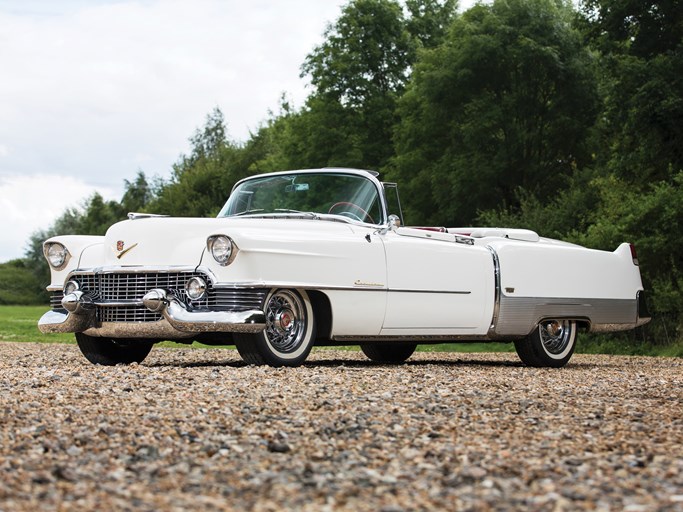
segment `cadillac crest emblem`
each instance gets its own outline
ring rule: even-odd
[[[125,247],[125,242],[122,240],[120,240],[116,242],[116,250],[118,254],[116,254],[117,259],[121,259],[124,255],[136,247],[138,244],[136,243],[126,248]]]

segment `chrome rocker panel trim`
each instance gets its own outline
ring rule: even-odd
[[[572,319],[584,322],[588,325],[590,331],[601,332],[624,330],[628,330],[645,323],[650,320],[638,318],[638,304],[636,299],[550,298],[527,297],[513,298],[502,295],[500,301],[498,321],[488,335],[493,339],[501,339],[508,336],[527,335],[544,319]]]
[[[42,316],[39,322],[39,330],[44,333],[57,333],[80,332],[97,337],[160,339],[175,339],[192,338],[196,333],[211,332],[236,332],[257,333],[265,329],[265,313],[257,309],[237,312],[223,311],[190,311],[180,302],[161,289],[154,289],[146,294],[142,302],[151,311],[158,312],[163,316],[162,320],[155,322],[137,322],[133,323],[119,322],[108,322],[100,323],[96,321],[94,303],[76,293],[66,295],[61,303],[65,306],[65,311],[49,311]]]

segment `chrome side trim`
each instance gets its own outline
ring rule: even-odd
[[[386,288],[381,285],[375,286],[363,285],[339,286],[322,286],[312,283],[290,283],[282,282],[278,283],[272,282],[253,282],[251,283],[223,283],[214,285],[213,289],[228,289],[263,288],[273,289],[276,288],[299,289],[325,291],[348,291],[409,293],[457,294],[471,294],[471,291],[461,290],[450,291],[418,290]]]
[[[488,249],[492,256],[494,268],[494,308],[491,323],[489,329],[489,336],[495,334],[495,330],[498,323],[500,311],[501,289],[500,260],[497,253],[494,248],[487,244],[486,248]]]
[[[397,293],[410,293],[433,294],[450,294],[463,295],[467,295],[473,293],[470,291],[443,291],[421,290],[397,289],[386,289],[382,291]]]
[[[502,295],[500,301],[500,308],[498,321],[490,335],[493,337],[526,334],[530,333],[541,320],[548,318],[574,319],[588,322],[591,330],[627,330],[636,326],[637,320],[637,299],[629,299],[548,298],[528,297],[514,298]]]
[[[356,336],[358,335],[346,336],[332,336],[332,341],[347,342],[353,342],[356,344],[361,344],[367,342],[379,343],[384,342],[409,342],[421,344],[459,342],[481,342],[502,341],[497,339],[493,340],[486,335],[392,335]]]

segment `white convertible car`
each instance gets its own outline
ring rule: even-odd
[[[144,214],[129,214],[129,219],[111,226],[105,236],[58,236],[44,242],[44,252],[51,268],[52,309],[41,318],[38,326],[43,333],[74,332],[81,351],[90,362],[108,365],[143,361],[155,343],[165,340],[190,343],[234,344],[246,363],[294,366],[302,364],[314,345],[357,344],[372,361],[397,363],[408,359],[418,344],[469,341],[510,341],[525,365],[557,368],[567,364],[576,346],[578,330],[613,331],[632,329],[649,321],[635,249],[625,242],[613,252],[593,250],[564,242],[539,237],[535,232],[521,229],[478,228],[404,227],[396,184],[379,182],[375,172],[347,169],[317,169],[258,175],[238,182],[217,218],[173,218]]]

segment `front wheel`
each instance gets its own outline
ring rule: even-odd
[[[374,362],[385,363],[401,363],[408,359],[414,352],[417,346],[415,343],[388,343],[384,344],[366,344],[360,345],[361,349],[366,356]]]
[[[577,336],[577,325],[575,320],[543,320],[525,339],[515,341],[515,348],[518,355],[525,365],[535,367],[548,367],[559,368],[565,366],[570,359],[575,349]]]
[[[80,350],[87,360],[94,364],[110,366],[121,364],[141,363],[149,353],[153,346],[153,342],[145,340],[131,339],[124,339],[102,338],[90,336],[82,333],[74,333]]]
[[[303,291],[280,289],[272,291],[266,300],[265,305],[266,328],[258,333],[234,333],[234,339],[237,350],[244,361],[249,364],[261,365],[265,364],[276,367],[285,366],[300,366],[309,354],[315,340],[315,326],[312,306],[307,294]]]

